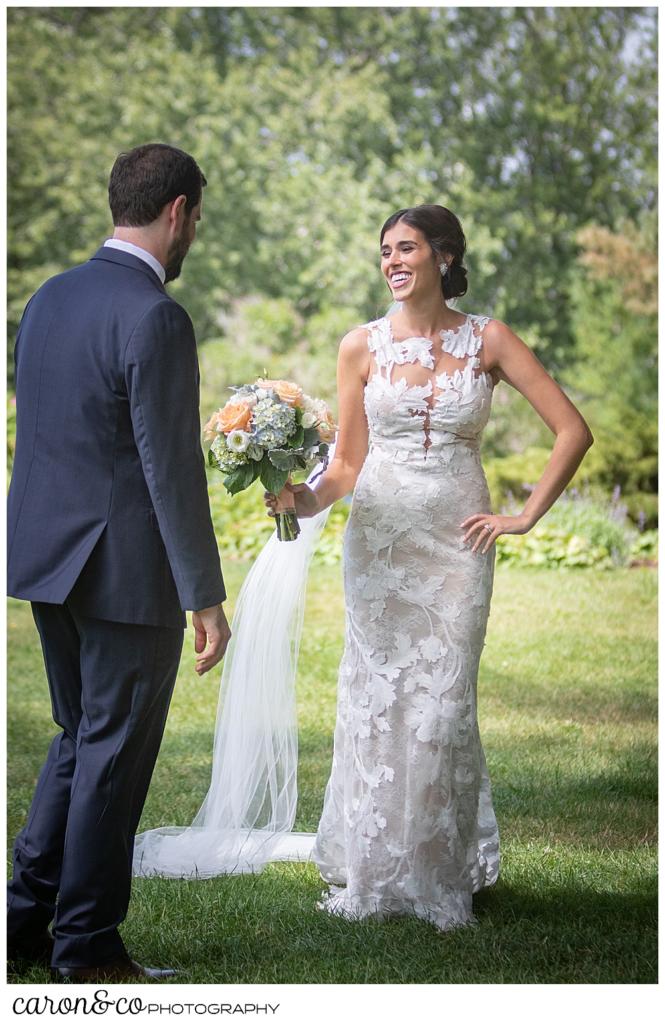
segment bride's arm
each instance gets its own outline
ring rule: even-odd
[[[344,336],[340,344],[337,369],[338,413],[339,423],[334,455],[329,466],[319,479],[314,490],[305,484],[285,486],[293,492],[297,514],[302,518],[312,517],[353,490],[367,453],[368,441],[368,428],[364,407],[364,389],[368,376],[370,363],[366,328],[356,328]],[[266,492],[264,498],[267,508],[275,511],[276,496]]]
[[[314,490],[319,512],[352,491],[367,455],[368,443],[368,426],[364,406],[364,391],[369,371],[369,352],[367,342],[367,329],[357,328],[347,334],[341,341],[338,357],[337,373],[338,411],[339,422],[334,457],[325,473],[321,476]]]
[[[528,347],[515,333],[502,322],[493,320],[485,328],[483,339],[487,369],[498,369],[499,377],[522,393],[556,437],[550,457],[541,477],[528,498],[520,517],[527,531],[545,514],[561,494],[581,463],[586,452],[593,443],[593,436],[584,418]]]

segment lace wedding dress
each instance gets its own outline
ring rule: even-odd
[[[436,375],[431,342],[421,337],[396,341],[387,317],[367,324],[373,371],[365,391],[370,448],[357,483],[345,536],[346,643],[339,676],[339,697],[332,772],[317,836],[293,832],[297,801],[297,734],[295,680],[308,565],[329,510],[302,522],[299,539],[285,545],[272,536],[253,565],[238,596],[221,682],[210,787],[192,825],[158,827],[136,836],[134,875],[196,878],[259,871],[270,861],[314,860],[331,887],[320,907],[350,918],[408,913],[424,918],[443,930],[472,921],[472,893],[496,880],[499,865],[498,836],[476,716],[476,682],[491,597],[495,551],[474,554],[462,541],[460,522],[473,512],[490,511],[489,495],[479,456],[480,436],[489,416],[493,381],[479,366],[486,317],[468,315],[459,330],[442,332],[444,367]]]
[[[477,726],[476,682],[492,594],[495,547],[484,554],[464,544],[460,522],[474,512],[491,512],[489,494],[479,455],[480,436],[489,418],[493,385],[490,374],[479,370],[483,331],[490,318],[469,314],[459,329],[441,332],[444,370],[436,375],[430,340],[416,337],[395,341],[389,317],[366,324],[373,369],[364,394],[369,430],[369,452],[356,485],[344,543],[346,618],[345,648],[340,668],[333,765],[312,858],[331,885],[320,906],[329,912],[352,918],[415,913],[443,930],[473,921],[471,894],[496,881],[499,864],[499,842],[486,764]]]

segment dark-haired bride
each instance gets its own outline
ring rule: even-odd
[[[320,906],[331,913],[352,918],[413,914],[444,930],[473,921],[472,894],[497,880],[500,842],[477,720],[476,684],[492,594],[496,539],[503,534],[526,534],[560,496],[593,441],[587,423],[530,350],[507,325],[483,315],[460,313],[446,301],[466,294],[465,238],[457,217],[443,206],[423,205],[395,212],[380,232],[380,269],[398,306],[395,313],[351,330],[341,341],[338,365],[339,432],[333,459],[315,486],[293,486],[298,517],[322,519],[331,504],[353,491],[353,502],[344,540],[345,647],[340,667],[333,761],[321,819],[310,855],[330,887]],[[489,419],[493,389],[502,381],[522,392],[556,437],[549,462],[519,515],[493,515],[479,451],[482,432]],[[274,508],[275,496],[266,495],[266,506]]]

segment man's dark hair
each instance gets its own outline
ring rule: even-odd
[[[156,220],[165,205],[181,195],[187,196],[185,209],[188,215],[201,199],[202,189],[208,182],[193,157],[181,150],[166,144],[153,143],[139,146],[118,156],[112,168],[109,183],[109,202],[115,226],[144,226]]]

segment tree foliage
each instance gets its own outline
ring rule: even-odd
[[[653,487],[651,431],[643,422],[654,406],[655,376],[645,370],[644,329],[651,340],[655,297],[654,236],[644,230],[656,206],[656,17],[654,8],[327,7],[313,8],[12,7],[8,11],[8,297],[10,344],[25,302],[46,277],[88,257],[111,231],[106,192],[109,170],[118,152],[151,139],[170,142],[194,153],[208,177],[201,234],[172,290],[191,312],[200,342],[224,362],[211,376],[223,386],[247,377],[253,368],[295,373],[310,390],[332,397],[336,342],[349,328],[385,312],[390,297],[378,271],[378,233],[383,220],[398,207],[437,201],[459,213],[467,236],[470,289],[459,307],[504,319],[533,347],[549,370],[586,396],[607,440],[618,439],[604,476],[644,490]],[[547,443],[541,426],[516,398],[499,402],[488,438],[493,455]],[[620,472],[626,419],[609,426],[609,419],[643,404],[629,471]],[[648,274],[597,277],[603,262],[650,266]],[[597,367],[605,359],[603,372],[615,398],[605,402]],[[617,338],[634,366],[624,374]]]
[[[630,222],[622,224],[617,232],[591,226],[579,233],[579,242],[584,247],[579,261],[583,269],[571,283],[573,322],[576,340],[575,360],[563,378],[579,394],[581,407],[587,415],[597,442],[590,452],[586,472],[609,489],[617,485],[632,495],[628,508],[635,517],[641,512],[649,523],[655,522],[657,502],[657,325],[656,298],[657,268],[655,246],[656,214],[648,214],[638,226]]]

